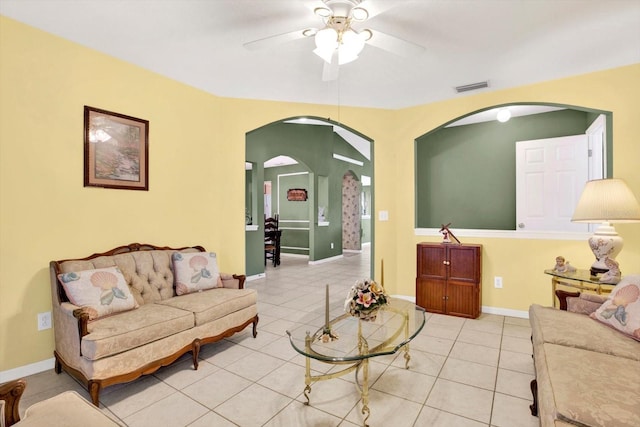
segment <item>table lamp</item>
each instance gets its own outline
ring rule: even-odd
[[[640,205],[627,185],[622,179],[600,179],[588,181],[585,186],[571,220],[572,222],[597,223],[601,224],[589,239],[589,245],[596,259],[590,270],[593,276],[610,270],[605,264],[606,257],[614,260],[623,247],[623,240],[610,223],[640,222]]]

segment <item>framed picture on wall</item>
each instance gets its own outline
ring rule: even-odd
[[[84,186],[148,191],[148,143],[149,121],[91,107],[85,105],[84,110]]]

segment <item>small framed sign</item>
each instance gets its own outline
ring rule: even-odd
[[[290,201],[306,201],[307,199],[307,190],[305,189],[289,189],[287,192],[287,200]]]

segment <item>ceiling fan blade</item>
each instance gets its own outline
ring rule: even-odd
[[[399,56],[409,57],[417,55],[423,52],[426,49],[422,46],[376,30],[369,30],[372,34],[371,38],[366,43]]]
[[[299,39],[305,38],[304,31],[306,30],[298,30],[290,32],[281,34],[268,37],[245,43],[243,45],[246,49],[251,50],[258,50],[276,47],[280,44]]]
[[[339,71],[338,52],[337,48],[332,55],[331,63],[324,62],[323,70],[322,81],[331,81],[339,79],[338,78]]]

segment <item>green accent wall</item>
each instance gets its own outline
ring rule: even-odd
[[[568,109],[558,111],[513,118],[504,124],[496,121],[438,129],[416,139],[416,228],[439,228],[441,224],[451,222],[455,228],[478,229],[514,230],[516,226],[516,182],[515,141],[528,140],[583,134],[595,118],[587,112]]]
[[[351,171],[360,179],[361,175],[373,176],[372,166],[370,161],[338,135],[334,133],[331,126],[292,124],[280,122],[261,127],[246,134],[246,161],[255,163],[251,192],[259,192],[259,198],[247,196],[247,200],[262,200],[263,181],[272,181],[272,212],[277,213],[278,175],[308,171],[308,175],[296,175],[280,179],[285,187],[280,193],[280,219],[309,219],[309,224],[281,223],[281,227],[290,228],[310,228],[305,238],[303,231],[283,230],[282,246],[308,247],[309,251],[285,250],[290,253],[307,254],[312,262],[342,254],[342,227],[341,198],[342,178],[347,171]],[[264,210],[263,203],[259,202],[252,208],[256,215],[253,222],[260,225],[258,232],[246,231],[246,275],[254,275],[264,272],[263,234]],[[284,155],[294,158],[300,164],[288,166],[264,169],[263,162],[280,155]],[[286,202],[286,191],[290,188],[307,188],[309,199],[305,202]],[[330,226],[318,226],[318,214],[319,198],[325,206],[325,220]],[[362,162],[363,167],[332,158],[334,153]],[[319,176],[323,186],[327,188],[327,194],[320,196],[317,192]]]

